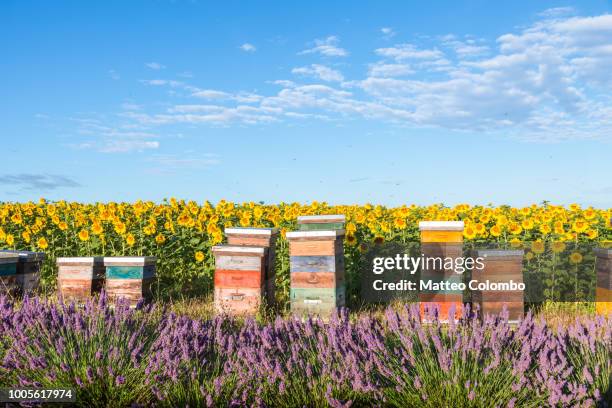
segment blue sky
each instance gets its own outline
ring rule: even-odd
[[[0,107],[3,166],[0,172],[0,201],[36,200],[40,197],[85,201],[160,199],[172,196],[200,201],[326,201],[333,203],[427,204],[432,202],[525,205],[546,200],[563,204],[574,202],[601,207],[612,207],[611,155],[612,129],[612,5],[611,1],[553,2],[423,2],[244,2],[158,1],[53,2],[8,0],[0,3],[1,89]]]

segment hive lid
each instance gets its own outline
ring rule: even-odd
[[[334,238],[339,237],[345,235],[345,230],[316,230],[314,231],[297,231],[287,232],[286,235],[287,239],[310,238],[319,238],[323,239],[328,238]]]
[[[228,253],[235,254],[251,255],[264,256],[266,248],[262,247],[250,246],[221,245],[220,245],[212,247],[212,253],[224,254]]]
[[[345,223],[346,219],[345,215],[341,214],[337,214],[333,215],[320,215],[298,216],[297,221],[298,224],[321,223]]]
[[[232,227],[230,228],[225,228],[225,234],[228,235],[236,234],[237,235],[254,235],[269,236],[278,234],[279,230],[278,228],[266,228],[244,227]]]
[[[56,259],[57,265],[64,265],[68,264],[73,265],[71,264],[87,265],[102,264],[104,257],[60,257]]]
[[[143,266],[154,265],[156,262],[156,257],[152,256],[134,257],[129,257],[104,257],[103,259],[104,265],[109,266]]]
[[[30,262],[38,261],[42,261],[46,258],[45,253],[39,252],[28,251],[10,250],[1,250],[0,253],[12,254],[18,256],[21,261]]]
[[[0,264],[4,264],[17,263],[19,260],[19,256],[15,254],[5,253],[0,253]]]
[[[612,248],[597,248],[593,251],[595,252],[596,256],[600,257],[604,257],[608,258],[612,257]]]
[[[464,221],[420,221],[419,224],[419,230],[424,231],[424,230],[437,231],[464,231]]]
[[[498,257],[509,257],[514,256],[512,257],[521,256],[525,255],[523,250],[510,250],[488,249],[481,249],[479,250],[475,250],[476,255],[479,257],[485,257],[489,258]]]

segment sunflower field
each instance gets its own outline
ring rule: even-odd
[[[156,293],[157,298],[208,295],[212,289],[214,265],[210,247],[224,241],[224,228],[233,226],[278,227],[283,238],[286,231],[296,230],[296,218],[300,215],[323,214],[346,214],[345,254],[347,274],[354,277],[358,274],[361,255],[369,244],[388,242],[410,242],[419,240],[418,222],[424,220],[463,220],[465,224],[464,237],[466,242],[494,242],[516,246],[530,241],[532,248],[526,255],[528,260],[541,253],[552,244],[553,250],[568,243],[583,243],[604,244],[612,239],[611,219],[612,209],[582,208],[578,205],[558,206],[547,203],[521,208],[506,206],[477,206],[462,204],[451,207],[440,204],[426,206],[408,205],[392,208],[379,205],[329,205],[325,202],[267,204],[250,202],[236,203],[222,200],[215,205],[209,202],[199,203],[171,198],[160,203],[140,201],[133,203],[114,202],[89,204],[63,201],[52,202],[42,199],[38,202],[16,203],[0,203],[0,248],[42,251],[48,255],[42,273],[42,287],[49,292],[55,291],[56,281],[55,258],[65,256],[154,256],[158,257]],[[277,250],[277,284],[286,294],[289,283],[287,244],[281,237]],[[571,253],[569,261],[574,263],[581,254]]]

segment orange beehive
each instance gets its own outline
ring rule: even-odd
[[[235,315],[254,315],[258,312],[265,294],[265,268],[268,248],[262,247],[230,245],[222,245],[211,248],[215,258],[214,295],[215,309],[217,313],[225,313]]]
[[[278,228],[262,228],[240,227],[225,228],[225,234],[229,245],[262,247],[267,248],[267,255],[265,259],[264,271],[264,286],[266,298],[268,305],[275,305],[276,287],[275,262],[276,254],[276,243],[279,231]]]
[[[421,252],[425,260],[429,258],[431,262],[421,268],[421,281],[427,280],[436,281],[461,282],[462,275],[457,274],[454,270],[446,269],[433,259],[455,258],[463,256],[463,235],[464,223],[460,221],[421,221],[419,225],[421,240]],[[419,300],[422,320],[429,320],[427,310],[439,308],[439,320],[444,321],[449,321],[449,311],[454,307],[456,319],[461,315],[463,306],[463,291],[451,290],[440,290],[438,291],[419,291]]]

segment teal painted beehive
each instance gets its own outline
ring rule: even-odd
[[[106,274],[105,288],[110,300],[125,299],[129,301],[131,305],[135,305],[140,299],[149,300],[152,298],[152,285],[155,279],[156,265],[156,257],[146,256],[148,257],[104,257],[104,263]]]
[[[17,266],[19,261],[19,257],[14,254],[0,253],[0,294],[14,295],[17,289]]]
[[[17,266],[16,279],[17,289],[22,295],[35,293],[38,289],[40,284],[40,272],[42,264],[45,259],[45,254],[41,252],[22,251],[10,250],[2,250],[0,253],[12,254],[18,256],[19,260]]]
[[[345,225],[346,216],[341,214],[339,215],[322,215],[298,216],[297,219],[298,229],[301,231],[313,231],[336,230],[343,230]]]

